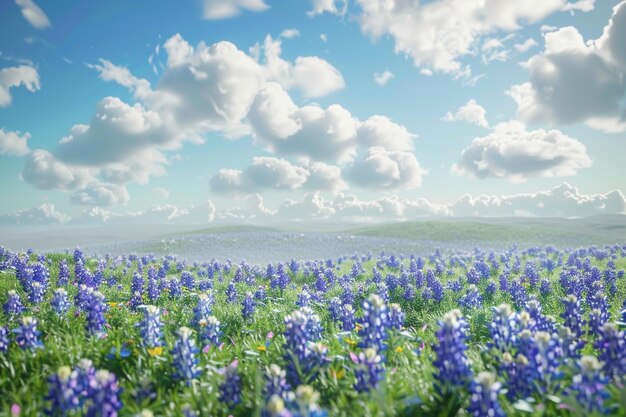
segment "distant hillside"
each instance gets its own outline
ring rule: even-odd
[[[454,219],[448,220],[405,222],[371,226],[353,229],[348,232],[357,235],[399,238],[403,239],[448,242],[462,241],[467,242],[486,242],[554,244],[575,246],[585,244],[626,243],[626,216],[595,216],[590,218],[576,219],[548,218],[527,219],[521,218]]]

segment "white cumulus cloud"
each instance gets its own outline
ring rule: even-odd
[[[12,101],[12,97],[10,91],[11,88],[18,87],[23,85],[29,92],[34,92],[40,89],[40,81],[38,72],[34,67],[27,65],[23,65],[19,66],[0,69],[0,107],[7,107],[11,105]]]
[[[452,168],[453,173],[459,175],[469,175],[480,179],[487,178],[504,178],[514,182],[523,181],[528,177],[535,176],[553,177],[570,176],[576,175],[579,170],[590,167],[592,162],[584,145],[577,140],[568,136],[557,130],[548,130],[540,129],[528,131],[523,123],[515,121],[511,121],[497,124],[489,135],[475,138],[469,146],[462,153],[458,162]]]
[[[41,8],[32,0],[15,0],[16,4],[20,7],[23,17],[36,29],[44,29],[52,26],[47,16]]]
[[[27,142],[30,137],[29,133],[21,134],[18,132],[7,131],[0,127],[0,154],[12,156],[22,156],[27,155],[30,151]]]
[[[270,7],[262,0],[203,0],[203,18],[209,20],[215,20],[231,18],[240,14],[244,10],[255,12],[261,12],[266,10]]]
[[[486,118],[486,110],[481,105],[477,103],[475,99],[470,99],[466,104],[458,108],[455,113],[447,112],[442,119],[445,121],[463,121],[487,128],[490,127]]]

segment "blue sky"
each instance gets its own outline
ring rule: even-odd
[[[491,215],[576,216],[625,212],[626,171],[621,160],[626,148],[626,6],[619,1],[538,0],[529,2],[437,0],[432,1],[332,0],[251,0],[62,2],[21,0],[0,3],[0,126],[1,224],[128,221],[241,222],[324,219],[368,221],[405,219],[422,216]]]

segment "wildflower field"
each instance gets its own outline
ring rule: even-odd
[[[126,256],[93,258],[76,249],[73,253],[45,255],[0,251],[0,416],[262,416],[563,416],[626,415],[626,277],[626,245],[564,250],[551,247],[458,253],[438,251],[427,257],[398,257],[387,254],[255,265],[235,261],[192,263],[174,257]]]

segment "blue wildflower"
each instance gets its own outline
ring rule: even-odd
[[[466,354],[467,347],[466,342],[466,334],[468,326],[459,310],[452,310],[444,315],[442,319],[438,322],[440,327],[436,333],[438,341],[435,347],[436,359],[433,363],[437,369],[435,376],[438,381],[437,387],[440,392],[444,391],[452,387],[458,387],[466,385],[469,381],[472,374]]]
[[[162,331],[163,325],[160,318],[161,310],[155,306],[147,306],[144,311],[144,316],[139,325],[144,346],[151,348],[163,345],[162,336],[163,338]]]
[[[480,372],[470,385],[470,404],[467,412],[474,417],[482,417],[486,416],[493,417],[506,417],[498,399],[498,395],[501,389],[501,384],[497,382],[494,374],[490,372]]]
[[[238,373],[237,369],[238,365],[238,361],[236,360],[229,365],[222,369],[224,380],[219,387],[219,400],[232,408],[241,401],[241,378]]]
[[[88,402],[87,417],[116,417],[122,406],[119,396],[122,390],[118,386],[116,375],[106,370],[98,370],[90,382],[87,396]]]
[[[565,391],[577,400],[578,404],[582,406],[587,413],[592,413],[595,411],[605,413],[609,410],[603,405],[605,401],[611,397],[606,387],[609,380],[602,374],[602,364],[594,356],[583,356],[578,363],[578,373],[572,377],[572,383]]]
[[[77,387],[76,372],[73,372],[69,366],[61,366],[56,373],[50,376],[48,380],[48,394],[44,399],[50,402],[50,406],[44,411],[48,415],[56,415],[67,416],[70,411],[77,409],[80,404],[79,394],[76,389]]]
[[[387,307],[381,297],[376,294],[372,294],[363,304],[362,310],[363,314],[360,323],[359,336],[361,337],[360,346],[363,348],[371,347],[381,351],[385,348],[384,342],[387,337],[387,332],[388,318]]]
[[[265,391],[268,398],[272,397],[274,395],[285,398],[286,394],[290,391],[291,387],[286,380],[286,371],[276,364],[272,364],[266,368],[265,375]]]
[[[402,329],[404,325],[405,315],[401,308],[399,304],[393,303],[389,305],[389,328],[398,330]]]
[[[367,392],[378,387],[378,383],[384,378],[384,369],[382,363],[382,359],[375,348],[367,348],[358,354],[357,365],[355,372],[356,381],[354,387],[357,392]]]
[[[188,383],[199,376],[200,370],[197,365],[199,360],[195,357],[199,350],[195,346],[195,341],[193,338],[193,331],[187,327],[181,327],[178,331],[178,337],[172,350],[173,362],[175,368],[174,377],[179,380],[183,380]]]
[[[9,332],[7,328],[3,326],[0,326],[0,353],[5,353],[9,350],[8,349],[10,343],[9,336]]]
[[[28,316],[22,318],[20,327],[13,330],[16,335],[15,339],[19,347],[23,349],[27,349],[42,348],[43,345],[39,338],[40,333],[37,329],[37,319]]]
[[[54,293],[53,297],[50,303],[52,307],[56,314],[60,317],[65,315],[71,306],[71,304],[68,299],[68,295],[66,290],[62,288],[57,288]]]
[[[21,301],[19,294],[14,290],[9,290],[7,293],[7,301],[4,305],[4,310],[6,314],[10,316],[15,317],[19,315],[23,312],[24,308]]]
[[[626,373],[626,332],[619,329],[616,323],[606,323],[600,328],[600,333],[595,343],[595,347],[599,355],[599,359],[603,364],[603,371],[609,378],[618,377],[623,377]]]
[[[254,313],[254,311],[256,304],[254,300],[251,292],[248,292],[242,303],[242,314],[245,319],[247,319],[251,317]]]

